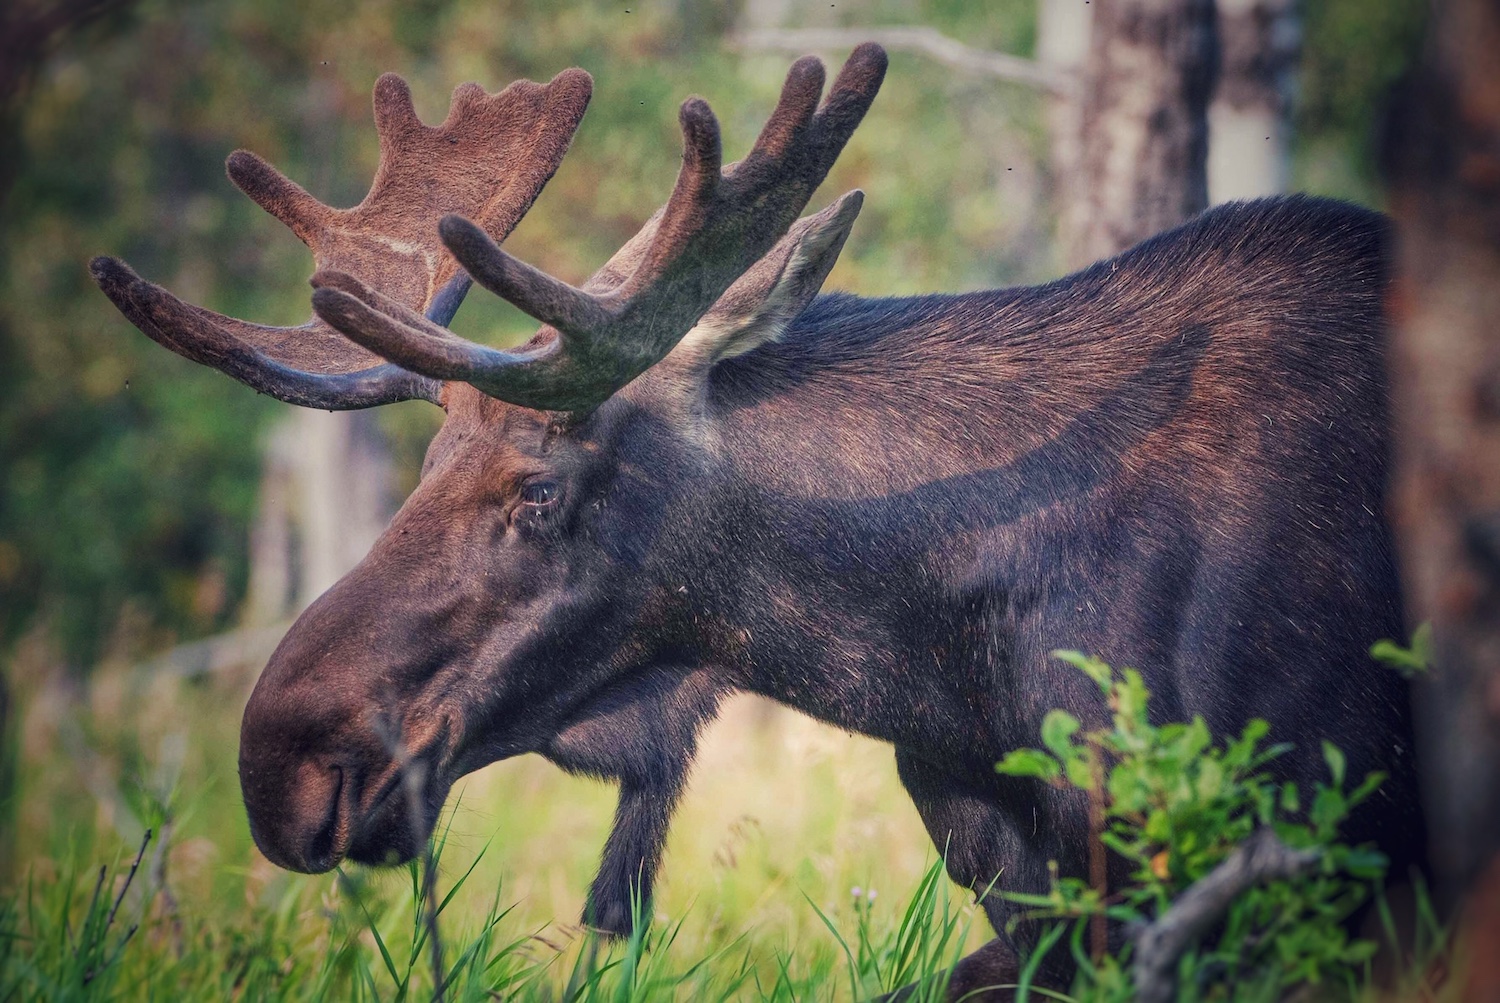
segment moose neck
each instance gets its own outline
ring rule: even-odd
[[[1144,440],[1173,417],[1191,392],[1194,373],[1209,343],[1206,328],[1184,327],[1170,345],[1142,335],[1100,339],[1074,310],[1071,286],[895,300],[822,297],[776,342],[715,368],[706,409],[725,475],[695,525],[741,546],[707,548],[698,582],[730,643],[716,656],[735,667],[736,682],[834,723],[916,748],[951,743],[954,736],[928,728],[966,708],[994,706],[1007,666],[993,664],[1005,645],[1017,587],[1038,588],[1034,563],[1024,579],[1016,573],[1016,555],[1044,548],[1079,502],[1135,458]]]

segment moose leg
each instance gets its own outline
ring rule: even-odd
[[[620,782],[620,799],[583,915],[583,924],[613,936],[629,936],[636,902],[643,915],[649,909],[652,887],[676,805],[695,754],[698,731],[715,716],[721,693],[705,672],[661,671],[624,682],[595,700],[556,735],[543,755],[568,771]]]
[[[685,761],[675,783],[669,781],[643,785],[623,780],[612,829],[604,847],[598,872],[591,886],[583,917],[584,924],[608,935],[624,937],[631,933],[637,908],[643,916],[651,903],[652,887],[669,829],[671,819],[689,763]]]
[[[1049,806],[1037,799],[1034,787],[999,776],[978,781],[946,771],[899,748],[895,751],[898,773],[938,850],[944,854],[950,878],[981,896],[981,902],[998,937],[958,963],[950,975],[950,999],[983,1000],[1011,999],[1010,990],[975,993],[987,986],[1015,985],[1024,955],[1034,941],[1033,931],[1024,926],[1011,933],[1006,930],[1013,906],[998,894],[999,888],[1040,893],[1048,887],[1047,861],[1063,856],[1051,835],[1055,827],[1046,823]],[[1041,974],[1066,981],[1066,975],[1043,966]]]
[[[1013,988],[1019,979],[1020,962],[1007,939],[998,937],[960,960],[949,973],[947,996],[948,1000],[978,1003],[998,1003],[1014,999]],[[872,1003],[904,1003],[919,998],[920,984],[912,984],[880,997]]]

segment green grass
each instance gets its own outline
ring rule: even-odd
[[[519,924],[501,888],[487,894],[468,884],[485,853],[471,860],[456,878],[444,883],[445,832],[436,837],[427,861],[415,861],[393,877],[356,870],[290,884],[269,901],[194,918],[162,907],[162,889],[140,885],[150,839],[136,858],[93,870],[71,866],[53,879],[31,880],[0,908],[0,1000],[74,1000],[200,998],[272,1000],[575,1000],[581,1003],[633,1003],[654,1000],[794,1000],[862,998],[909,983],[920,983],[914,1002],[943,999],[944,973],[961,955],[975,915],[954,905],[939,860],[930,863],[904,907],[889,917],[864,898],[839,922],[808,898],[805,905],[826,926],[830,945],[788,944],[767,950],[746,933],[705,952],[681,945],[693,914],[669,923],[639,913],[636,936],[612,944],[583,933],[561,943]]]
[[[260,855],[250,840],[236,780],[238,719],[253,676],[228,674],[191,682],[104,666],[85,685],[26,665],[13,666],[20,712],[4,742],[18,764],[0,798],[0,818],[10,819],[0,863],[0,1000],[493,1000],[623,1003],[651,1000],[854,1001],[914,983],[913,1002],[944,999],[946,969],[993,934],[969,893],[952,885],[897,778],[890,749],[748,698],[734,700],[708,734],[673,830],[656,896],[630,941],[606,943],[576,925],[615,803],[611,787],[567,776],[534,756],[492,766],[461,782],[425,859],[388,871],[354,867],[312,878],[278,870]],[[1407,998],[1440,998],[1420,988],[1448,936],[1431,914],[1382,905],[1371,939],[1411,942],[1397,927],[1415,928],[1414,963],[1397,972]],[[1023,996],[1032,1000],[1070,998],[1032,985],[1034,964],[1020,974]],[[1335,997],[1374,999],[1362,983]],[[1050,933],[1061,950],[1069,923]]]
[[[299,877],[271,866],[250,843],[235,774],[238,719],[250,676],[186,682],[105,668],[85,687],[21,673],[18,786],[10,792],[14,850],[0,877],[0,1001],[42,999],[429,1000],[440,982],[444,1000],[696,1000],[851,1000],[918,981],[917,1000],[942,998],[942,971],[992,934],[969,894],[951,885],[897,778],[889,747],[829,729],[758,701],[734,700],[708,736],[674,829],[655,902],[629,942],[603,943],[576,925],[613,807],[613,789],[567,776],[534,756],[490,767],[461,783],[427,860],[390,871],[349,867],[333,875]],[[136,858],[147,826],[154,835]]]

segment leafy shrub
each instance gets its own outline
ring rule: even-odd
[[[1019,918],[1054,920],[1030,959],[1023,987],[1043,956],[1071,932],[1070,948],[1079,968],[1072,994],[1079,998],[1122,1001],[1136,998],[1130,967],[1139,946],[1133,937],[1166,912],[1183,892],[1207,876],[1258,829],[1270,828],[1288,848],[1317,850],[1316,862],[1304,876],[1269,881],[1239,894],[1207,938],[1186,950],[1176,967],[1179,1000],[1256,1000],[1281,998],[1290,987],[1311,983],[1353,986],[1377,945],[1350,937],[1345,920],[1367,902],[1384,876],[1388,861],[1377,850],[1337,843],[1339,824],[1382,782],[1381,774],[1371,774],[1347,791],[1345,755],[1329,742],[1322,745],[1331,780],[1305,795],[1294,783],[1276,783],[1264,767],[1291,746],[1264,744],[1270,728],[1264,720],[1252,720],[1237,738],[1217,745],[1202,718],[1154,727],[1147,718],[1149,693],[1135,669],[1117,673],[1101,660],[1069,650],[1053,654],[1087,674],[1097,685],[1112,714],[1111,727],[1084,732],[1078,719],[1062,710],[1050,711],[1040,732],[1044,749],[1016,749],[997,765],[998,772],[1088,792],[1094,821],[1094,880],[1055,876],[1048,895],[1006,894],[1032,909]],[[1105,848],[1132,865],[1125,888],[1103,888],[1101,865]],[[1132,937],[1113,955],[1102,952],[1106,920],[1123,923]],[[1085,949],[1085,934],[1092,932],[1092,951]]]

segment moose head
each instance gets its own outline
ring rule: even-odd
[[[345,859],[380,865],[418,854],[454,781],[485,764],[529,751],[622,783],[620,811],[591,898],[589,921],[616,933],[628,929],[631,894],[645,895],[699,729],[731,682],[709,670],[718,650],[743,648],[740,632],[698,614],[701,530],[713,517],[714,468],[724,457],[703,408],[716,364],[775,338],[820,289],[860,208],[856,191],[809,218],[797,219],[873,100],[887,65],[882,49],[856,49],[821,105],[823,65],[808,57],[792,66],[776,108],[746,158],[722,167],[718,122],[701,98],[682,104],[683,164],[670,200],[580,289],[519,263],[499,248],[559,164],[589,99],[590,79],[569,70],[544,86],[519,81],[493,96],[470,84],[456,91],[448,119],[433,129],[417,120],[405,83],[388,74],[374,88],[381,161],[370,194],[353,210],[331,210],[254,155],[237,151],[227,162],[231,179],[314,250],[314,319],[301,327],[270,329],[188,305],[109,257],[93,261],[95,281],[137,327],[164,346],[291,404],[342,410],[420,397],[446,410],[417,487],[364,560],[302,613],[266,666],[243,714],[240,783],[256,843],[271,860],[295,871],[324,872]],[[471,277],[545,324],[523,348],[502,352],[460,339],[446,329]]]
[[[297,329],[262,328],[192,308],[107,258],[93,264],[102,288],[151,338],[288,402],[333,409],[424,397],[447,410],[415,490],[363,562],[305,610],[268,663],[244,711],[240,777],[254,839],[273,861],[304,871],[417,854],[456,778],[503,757],[536,751],[565,768],[619,781],[621,798],[584,918],[613,934],[629,930],[634,898],[646,899],[700,730],[728,691],[753,691],[894,745],[897,770],[955,880],[976,890],[999,936],[962,963],[949,991],[1015,981],[1018,954],[1037,934],[991,886],[1042,894],[1054,873],[1083,874],[1092,840],[1087,800],[993,770],[1007,751],[1033,742],[1051,708],[1101,720],[1096,689],[1049,666],[1048,651],[1063,644],[1132,660],[1169,720],[1199,715],[1220,735],[1263,717],[1293,750],[1272,766],[1305,787],[1326,779],[1321,740],[1341,746],[1350,777],[1383,770],[1390,778],[1350,822],[1349,841],[1378,840],[1398,869],[1423,853],[1404,684],[1366,657],[1370,641],[1400,632],[1400,597],[1383,497],[1388,438],[1382,343],[1387,231],[1379,215],[1328,200],[1287,198],[1217,207],[1106,262],[1040,287],[876,300],[818,294],[861,206],[858,191],[798,219],[873,99],[886,67],[882,50],[856,48],[822,102],[822,65],[798,60],[756,144],[741,162],[721,167],[718,125],[702,100],[682,105],[683,165],[668,203],[580,289],[519,263],[498,247],[560,161],[589,93],[581,72],[486,95],[461,87],[442,127],[422,127],[395,77],[375,88],[383,160],[370,196],[347,213],[328,209],[247,153],[230,157],[230,177],[314,248],[314,321]],[[445,327],[471,278],[543,323],[527,345],[505,352],[464,341]]]

